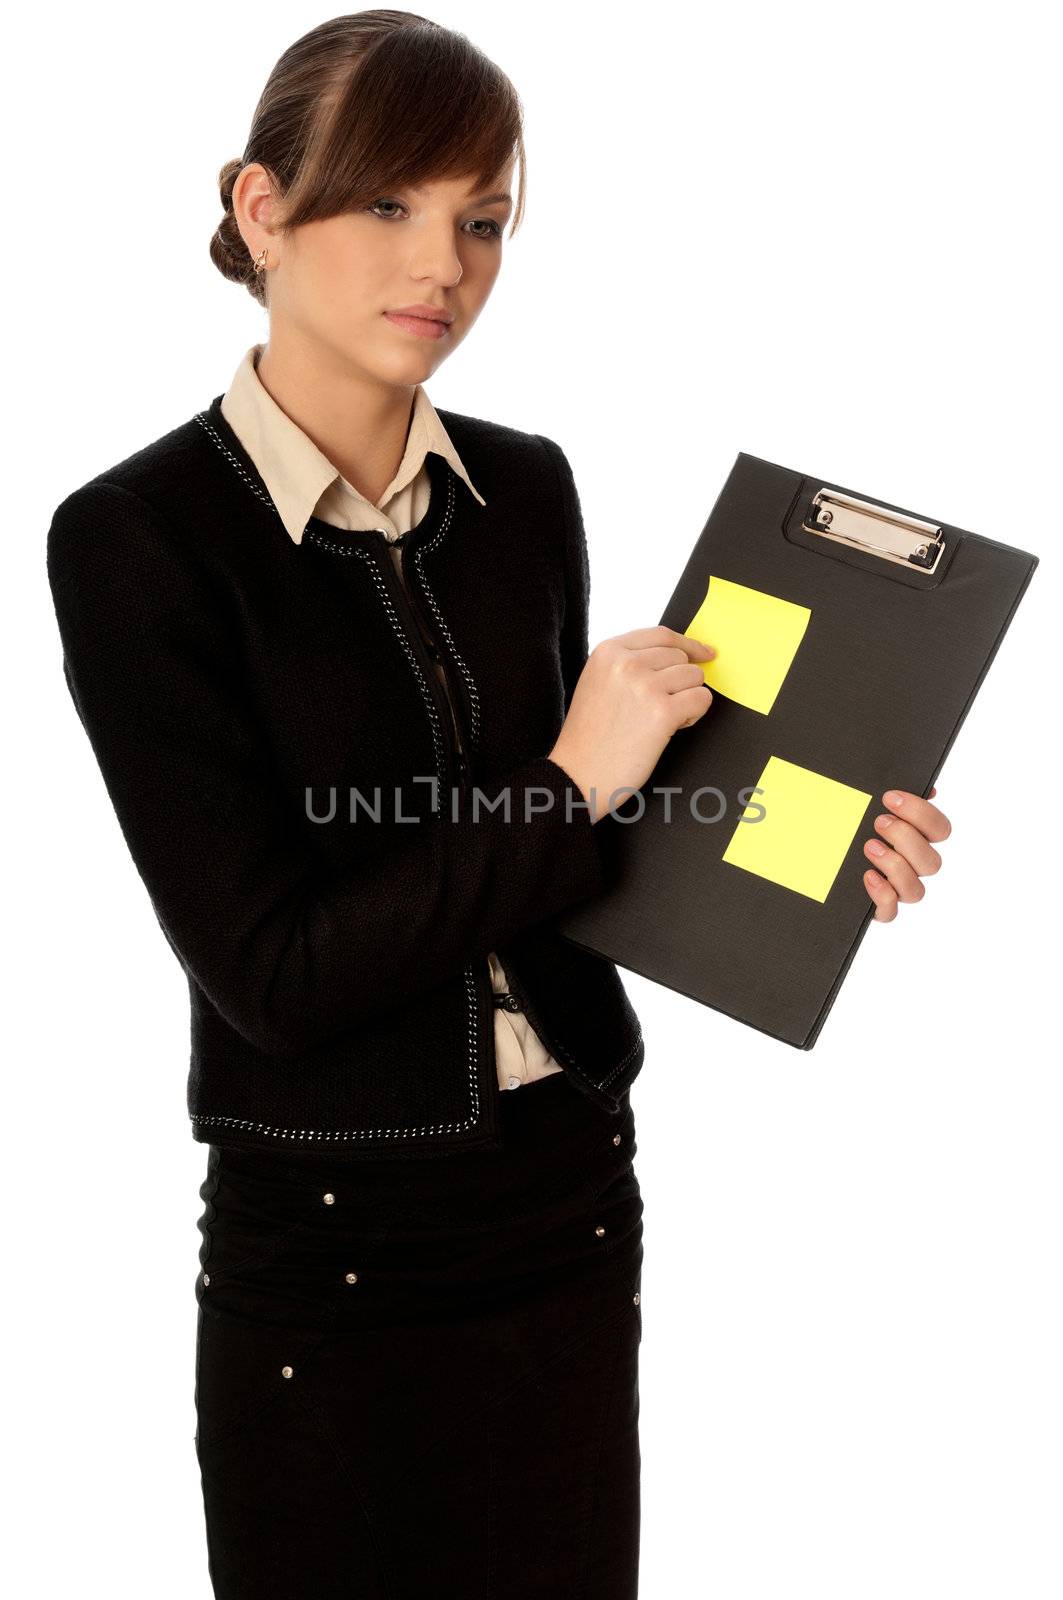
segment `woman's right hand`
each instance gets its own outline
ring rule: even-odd
[[[566,719],[549,756],[568,773],[589,803],[591,821],[596,822],[615,805],[619,805],[648,779],[674,732],[699,720],[710,707],[713,698],[698,662],[709,661],[716,653],[715,648],[661,625],[636,630],[601,641],[589,656],[576,685]]]

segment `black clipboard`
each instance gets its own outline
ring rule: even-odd
[[[676,732],[646,785],[602,820],[614,869],[607,891],[562,913],[554,925],[570,941],[795,1047],[812,1049],[875,910],[861,879],[869,862],[862,847],[891,785],[927,797],[1039,563],[1027,552],[740,451],[660,620],[716,645],[712,633],[690,626],[717,582],[716,594],[776,603],[784,632],[810,614],[767,711],[738,702],[714,687],[714,703],[699,723]]]

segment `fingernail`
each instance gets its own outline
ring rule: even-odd
[[[884,814],[876,817],[876,825],[883,827],[888,827],[895,819],[890,815]]]
[[[882,885],[884,881],[879,874],[873,871],[868,871],[865,875],[865,879],[868,884],[874,887],[878,887]]]
[[[868,841],[867,848],[870,853],[875,856],[883,856],[886,852],[886,848],[882,843],[877,840]]]
[[[884,801],[887,805],[898,807],[904,805],[903,796],[897,792],[892,791],[885,794]]]

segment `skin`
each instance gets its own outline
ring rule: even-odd
[[[254,162],[242,169],[233,188],[233,206],[240,232],[253,259],[267,248],[269,339],[258,361],[258,376],[274,400],[360,492],[375,504],[390,484],[403,456],[416,386],[426,382],[471,330],[491,291],[502,265],[502,230],[513,210],[512,199],[479,206],[472,202],[485,194],[512,193],[512,164],[483,190],[457,180],[440,181],[416,191],[398,188],[363,210],[303,225],[286,236],[271,227],[275,206],[266,169]],[[415,335],[387,321],[383,312],[420,302],[446,308],[455,315],[447,333],[438,341]]]
[[[472,329],[502,268],[502,232],[512,212],[513,164],[482,191],[457,178],[392,192],[363,209],[280,233],[268,173],[258,162],[243,168],[232,190],[235,217],[252,259],[267,249],[269,337],[257,373],[272,398],[364,496],[376,504],[394,477],[404,452],[414,395]],[[716,654],[712,646],[658,625],[602,640],[592,651],[576,687],[568,715],[550,755],[580,788],[595,823],[608,811],[608,796],[644,785],[672,736],[705,716],[713,699],[698,663]],[[938,873],[942,859],[934,847],[952,833],[948,817],[928,799],[893,789],[882,795],[884,810],[874,821],[876,836],[863,844],[868,866],[863,881],[881,922],[895,919],[899,904],[923,899],[922,878]],[[448,309],[454,318],[442,340],[423,338],[389,322],[383,313],[420,302]],[[482,203],[486,194],[507,196]]]

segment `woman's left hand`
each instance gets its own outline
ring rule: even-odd
[[[864,873],[865,888],[876,905],[875,920],[887,922],[896,918],[898,902],[915,902],[922,899],[925,891],[920,878],[938,873],[942,859],[933,844],[949,838],[952,824],[942,811],[925,799],[905,791],[891,790],[882,795],[883,804],[890,809],[875,818],[876,839],[864,842],[865,854],[878,870],[870,870]],[[931,788],[930,795],[936,795],[936,788]]]

